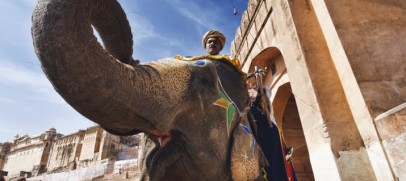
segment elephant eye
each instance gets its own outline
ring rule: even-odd
[[[194,62],[193,65],[202,67],[203,66],[206,64],[205,61],[198,60]]]

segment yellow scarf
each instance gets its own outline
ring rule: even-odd
[[[242,74],[246,74],[245,73],[241,71],[242,67],[239,60],[236,58],[230,58],[229,56],[225,55],[206,55],[198,56],[188,57],[184,57],[176,54],[175,59],[179,60],[188,61],[192,61],[204,59],[213,59],[215,60],[228,62],[232,64],[236,70]]]

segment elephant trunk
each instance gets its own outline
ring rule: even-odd
[[[91,7],[91,12],[90,16],[92,24],[99,34],[103,42],[105,49],[113,56],[122,62],[129,64],[132,60],[132,55],[133,51],[132,44],[133,46],[131,29],[125,14],[120,5],[115,1],[108,0],[108,1],[94,1]]]
[[[151,99],[150,94],[159,94],[157,89],[159,80],[153,80],[153,77],[160,77],[156,70],[150,66],[130,66],[124,63],[132,60],[132,37],[130,27],[123,11],[118,3],[114,0],[39,0],[33,15],[32,33],[35,51],[41,63],[42,68],[56,90],[70,105],[84,116],[106,128],[111,132],[123,135],[156,129],[151,119],[159,119],[158,117],[146,118],[146,114],[142,114],[142,99]],[[98,30],[104,43],[106,50],[98,43],[91,26],[92,25]],[[148,94],[144,94],[143,89],[152,88]]]

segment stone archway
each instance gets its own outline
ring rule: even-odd
[[[304,135],[303,129],[299,115],[295,97],[292,93],[290,83],[285,83],[278,87],[272,103],[273,107],[274,116],[279,128],[281,131],[286,144],[289,147],[293,147],[293,153],[292,158],[296,174],[299,181],[306,180],[314,180],[313,172],[312,167],[310,161],[309,154],[306,142]]]
[[[280,106],[274,108],[275,115],[281,116],[278,118],[280,122],[279,127],[281,131],[286,144],[289,147],[293,147],[293,154],[291,158],[293,162],[297,178],[300,181],[316,180],[314,178],[312,167],[310,161],[309,154],[298,110],[295,97],[291,92],[289,83],[287,83],[280,87],[279,88],[273,103]]]

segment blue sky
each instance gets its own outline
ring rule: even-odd
[[[16,134],[22,135],[26,134],[31,135],[41,133],[51,127],[56,128],[61,134],[68,134],[93,125],[94,123],[86,119],[70,107],[55,91],[43,73],[33,49],[31,34],[31,16],[36,0],[0,0],[0,142],[11,141]],[[239,26],[242,12],[246,9],[248,1],[244,0],[125,0],[119,0],[126,13],[131,25],[134,38],[134,58],[146,62],[168,57],[173,57],[177,54],[184,55],[201,55],[205,53],[201,45],[201,37],[208,29],[216,29],[222,31],[227,37],[226,46],[221,53],[228,54],[231,41],[234,37],[236,28]],[[233,15],[233,5],[238,9],[238,15]]]

